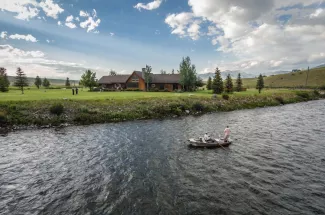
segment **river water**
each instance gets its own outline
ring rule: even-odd
[[[159,121],[153,120],[79,127],[70,127],[58,130],[52,129],[14,132],[0,138],[0,214],[325,214],[325,100],[283,106],[212,114],[196,117],[188,117],[180,119]],[[188,148],[185,141],[189,138],[201,135],[206,131],[215,136],[221,134],[226,124],[230,126],[234,143],[227,149],[197,150]]]

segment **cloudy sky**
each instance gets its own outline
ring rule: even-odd
[[[21,66],[28,76],[57,77],[77,79],[87,67],[96,71],[98,77],[107,74],[111,68],[121,74],[140,69],[149,63],[153,68],[153,72],[158,73],[162,69],[169,71],[178,69],[179,63],[183,56],[190,56],[199,73],[212,72],[217,65],[222,70],[237,70],[253,73],[304,68],[325,63],[325,2],[318,0],[0,0],[0,66],[6,67],[10,75],[14,75],[16,67]]]

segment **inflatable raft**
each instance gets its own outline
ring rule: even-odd
[[[212,148],[229,147],[227,146],[231,145],[232,141],[230,140],[226,142],[225,143],[223,139],[212,139],[208,141],[207,140],[205,144],[201,139],[196,139],[192,138],[187,141],[191,142],[188,144],[189,147],[194,148]]]

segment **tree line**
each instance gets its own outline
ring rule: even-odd
[[[221,72],[218,67],[217,69],[216,67],[214,78],[209,77],[207,84],[207,89],[209,90],[213,90],[214,95],[215,94],[220,94],[224,92],[227,93],[231,93],[235,91],[239,92],[243,90],[243,84],[240,72],[238,75],[235,83],[235,87],[232,85],[234,85],[231,77],[230,74],[228,74],[225,81],[224,82],[221,76]],[[261,92],[261,91],[264,87],[264,80],[262,74],[260,74],[257,80],[256,89],[258,89],[260,94]]]
[[[16,71],[16,74],[13,86],[18,87],[19,91],[20,89],[23,95],[24,93],[24,88],[29,86],[29,82],[24,71],[20,68],[22,67],[18,67]],[[9,90],[10,82],[5,68],[4,67],[0,67],[0,91],[3,92],[8,92]],[[38,76],[36,76],[34,83],[34,84],[39,90],[42,85],[45,88],[49,88],[51,84],[49,80],[46,78],[43,79],[43,80]],[[65,84],[66,87],[69,87],[70,85],[69,77],[68,79],[67,77]]]

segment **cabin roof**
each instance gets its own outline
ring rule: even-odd
[[[104,76],[97,82],[100,84],[107,84],[122,83],[126,83],[126,82],[130,76],[131,75],[118,75],[114,76]]]

